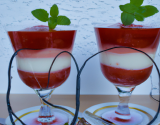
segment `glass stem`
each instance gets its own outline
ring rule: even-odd
[[[117,90],[118,90],[120,102],[115,112],[117,118],[123,119],[126,120],[130,119],[131,117],[129,108],[128,103],[133,90],[134,90],[135,87],[124,87],[116,86]]]
[[[43,102],[42,98],[46,100],[47,101],[49,101],[52,93],[54,91],[52,90],[45,90],[39,91],[41,90],[35,90],[38,95],[40,98],[41,103],[41,107],[39,111],[39,116],[37,120],[40,122],[47,123],[48,122],[52,122],[55,118],[52,111],[52,107],[47,104],[44,102]]]

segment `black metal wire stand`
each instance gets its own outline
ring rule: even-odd
[[[73,59],[76,65],[77,71],[76,88],[76,108],[75,115],[72,121],[71,125],[75,125],[78,117],[78,115],[80,103],[79,99],[80,95],[80,76],[87,62],[92,58],[100,53],[114,49],[119,48],[127,48],[140,52],[144,54],[152,61],[155,66],[158,73],[159,83],[159,88],[160,86],[160,73],[158,68],[156,64],[152,58],[146,53],[140,50],[130,47],[124,47],[118,46],[120,47],[115,47],[111,48],[98,52],[87,59],[84,63],[80,69],[80,71],[78,65],[73,55],[70,53],[66,51],[63,51],[56,56],[51,65],[49,70],[48,77],[48,81],[47,88],[49,85],[50,71],[53,64],[56,59],[60,54],[64,53],[68,53]],[[14,53],[11,58],[9,63],[8,74],[8,86],[7,95],[6,97],[8,110],[10,119],[12,123],[12,125],[15,125],[15,123],[14,123],[12,115],[18,119],[16,120],[18,120],[23,124],[21,125],[25,125],[25,123],[18,118],[13,111],[11,106],[10,104],[9,95],[10,97],[11,85],[11,68],[14,57],[16,56],[19,51],[24,50],[24,49],[20,49]],[[159,101],[158,109],[154,117],[147,125],[151,125],[155,120],[157,117],[160,110],[160,103]],[[51,106],[56,107],[56,105],[54,105],[48,102],[42,98],[42,100],[46,103]],[[28,50],[32,50],[34,49],[30,49]],[[159,94],[159,98],[160,100],[160,96]],[[24,48],[26,49],[28,48]]]

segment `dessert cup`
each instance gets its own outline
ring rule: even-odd
[[[66,81],[69,76],[71,68],[71,57],[68,53],[64,53],[60,54],[56,59],[56,57],[60,52],[66,51],[71,53],[73,48],[76,31],[76,27],[72,26],[66,26],[58,27],[53,30],[49,30],[48,26],[38,25],[39,26],[34,26],[23,28],[20,26],[6,27],[12,46],[15,52],[19,50],[16,57],[17,69],[19,76],[24,83],[28,86],[33,89],[40,98],[41,102],[41,107],[39,111],[39,116],[37,116],[37,124],[43,123],[47,123],[59,125],[63,124],[68,122],[68,117],[61,113],[56,113],[50,105],[46,104],[42,99],[49,100],[54,89],[61,85]],[[55,122],[59,120],[61,122]]]
[[[100,60],[101,70],[106,79],[108,79],[116,88],[118,90],[120,102],[115,111],[113,111],[105,112],[102,116],[102,117],[111,121],[116,124],[130,124],[131,120],[134,124],[138,124],[142,122],[143,117],[139,114],[135,112],[130,112],[128,105],[129,100],[133,90],[134,90],[137,85],[139,85],[148,79],[152,70],[153,65],[151,60],[144,54],[140,52],[133,49],[127,48],[124,47],[129,47],[137,49],[144,52],[149,55],[153,60],[159,43],[160,37],[160,28],[156,26],[152,26],[134,25],[134,24],[127,26],[125,26],[119,23],[113,25],[109,24],[105,24],[101,25],[97,24],[94,29],[95,29],[95,32],[97,40],[99,51],[100,51],[108,49],[115,47],[123,47],[121,48],[111,49],[100,54]],[[134,117],[138,117],[138,119],[136,118]]]

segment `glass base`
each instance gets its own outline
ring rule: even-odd
[[[107,112],[114,111],[117,109],[117,104],[118,106],[119,102],[110,102],[106,103],[103,103],[95,105],[92,106],[85,110],[82,115],[83,115],[83,116],[87,121],[88,122],[92,125],[101,125],[96,123],[101,123],[93,117],[86,114],[86,110],[87,111],[93,114],[94,115],[96,115],[100,117]],[[152,120],[156,113],[155,111],[149,108],[145,107],[144,106],[131,103],[129,103],[129,106],[131,114],[132,116],[132,112],[135,112],[141,115],[142,117],[142,121],[138,124],[136,125],[146,125]],[[132,124],[125,122],[119,125],[128,125],[126,124],[132,125]]]
[[[40,117],[40,115],[37,119],[38,121],[43,123],[52,122],[54,119],[55,121],[55,116],[45,117]]]
[[[68,115],[63,114],[59,112],[54,112],[54,117],[55,119],[51,122],[40,122],[38,121],[38,117],[35,115],[31,117],[27,120],[27,118],[24,122],[25,124],[30,125],[64,125],[64,124],[69,122],[69,120],[67,116]]]
[[[124,116],[121,116],[122,119],[120,119],[120,115],[117,116],[117,115],[114,110],[113,111],[109,111],[102,114],[102,118],[106,119],[116,124],[121,125],[136,125],[142,122],[143,118],[141,115],[135,112],[131,111],[130,116],[132,117],[130,119],[126,119],[126,116],[122,117]]]
[[[62,123],[64,123],[68,122],[69,124],[70,125],[73,119],[75,111],[76,110],[72,108],[67,106],[62,106],[61,104],[61,107],[63,107],[67,109],[68,111],[62,109],[52,108],[53,114],[54,117],[55,115],[55,120],[53,122],[49,122],[45,123],[41,122],[38,121],[39,115],[39,110],[41,106],[29,107],[31,108],[24,109],[19,111],[15,113],[17,116],[18,117],[27,125],[65,125]],[[23,124],[14,117],[13,118],[13,119],[16,125],[21,125]],[[12,125],[12,124],[9,117],[7,117],[5,123],[7,125]],[[81,116],[81,112],[79,115]]]

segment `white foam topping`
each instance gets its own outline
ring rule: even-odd
[[[52,62],[54,58],[21,58],[17,56],[16,58],[17,64],[17,68],[20,70],[28,72],[34,72],[43,73],[48,72]],[[65,57],[60,57],[56,59],[52,67],[51,72],[61,70],[65,68],[70,67],[71,63],[71,57],[69,57],[63,56]]]
[[[119,68],[121,68],[129,70],[134,70],[143,69],[151,66],[152,65],[152,61],[145,55],[141,53],[136,53],[120,54],[115,53],[108,52],[100,54],[100,62],[103,64],[114,67]],[[154,59],[155,54],[153,53],[149,53],[148,55],[153,59]]]

